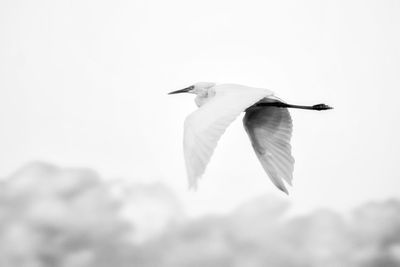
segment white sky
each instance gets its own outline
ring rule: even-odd
[[[183,120],[195,107],[192,95],[166,96],[167,92],[185,87],[199,81],[229,82],[268,88],[290,103],[301,104],[327,103],[336,109],[322,113],[297,110],[291,111],[294,122],[293,153],[296,159],[293,187],[289,198],[297,212],[325,206],[344,210],[365,201],[400,195],[400,172],[398,167],[400,146],[399,110],[400,70],[400,1],[227,1],[140,0],[136,1],[31,1],[1,0],[0,6],[0,176],[5,176],[28,161],[40,159],[64,166],[80,166],[91,167],[107,177],[123,177],[133,181],[162,181],[171,186],[184,200],[187,210],[192,214],[228,211],[243,201],[266,192],[285,198],[270,182],[256,158],[239,119],[230,127],[221,140],[197,192],[188,192],[182,152],[182,136]]]

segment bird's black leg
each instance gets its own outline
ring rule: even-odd
[[[300,109],[317,110],[317,111],[333,109],[333,108],[325,104],[317,104],[312,106],[294,105],[281,102],[260,102],[262,103],[257,103],[256,106],[269,106],[285,108],[295,108]]]

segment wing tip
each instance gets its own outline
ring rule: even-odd
[[[198,187],[198,183],[197,182],[199,177],[193,177],[195,176],[188,175],[188,190],[191,191],[197,191]]]
[[[289,192],[285,186],[278,186],[276,187],[287,195],[289,196]]]
[[[197,183],[190,182],[188,186],[188,190],[191,191],[192,191],[196,192],[198,188]]]

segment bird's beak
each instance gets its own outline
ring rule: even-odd
[[[182,89],[174,91],[168,93],[169,95],[171,94],[186,93],[187,93],[194,89],[194,86],[192,86]]]

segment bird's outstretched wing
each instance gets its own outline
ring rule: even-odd
[[[202,176],[216,146],[219,139],[231,122],[244,110],[265,97],[273,94],[271,90],[234,85],[225,84],[214,87],[215,91],[215,95],[210,100],[188,116],[185,121],[184,130],[184,153],[188,178],[189,180],[189,187],[196,188],[198,179]]]
[[[248,109],[243,119],[243,123],[250,139],[255,152],[264,169],[275,185],[281,190],[286,193],[288,192],[283,182],[284,179],[291,186],[292,177],[294,166],[294,159],[291,154],[291,148],[290,141],[292,133],[292,122],[288,108],[272,107],[253,107]]]

